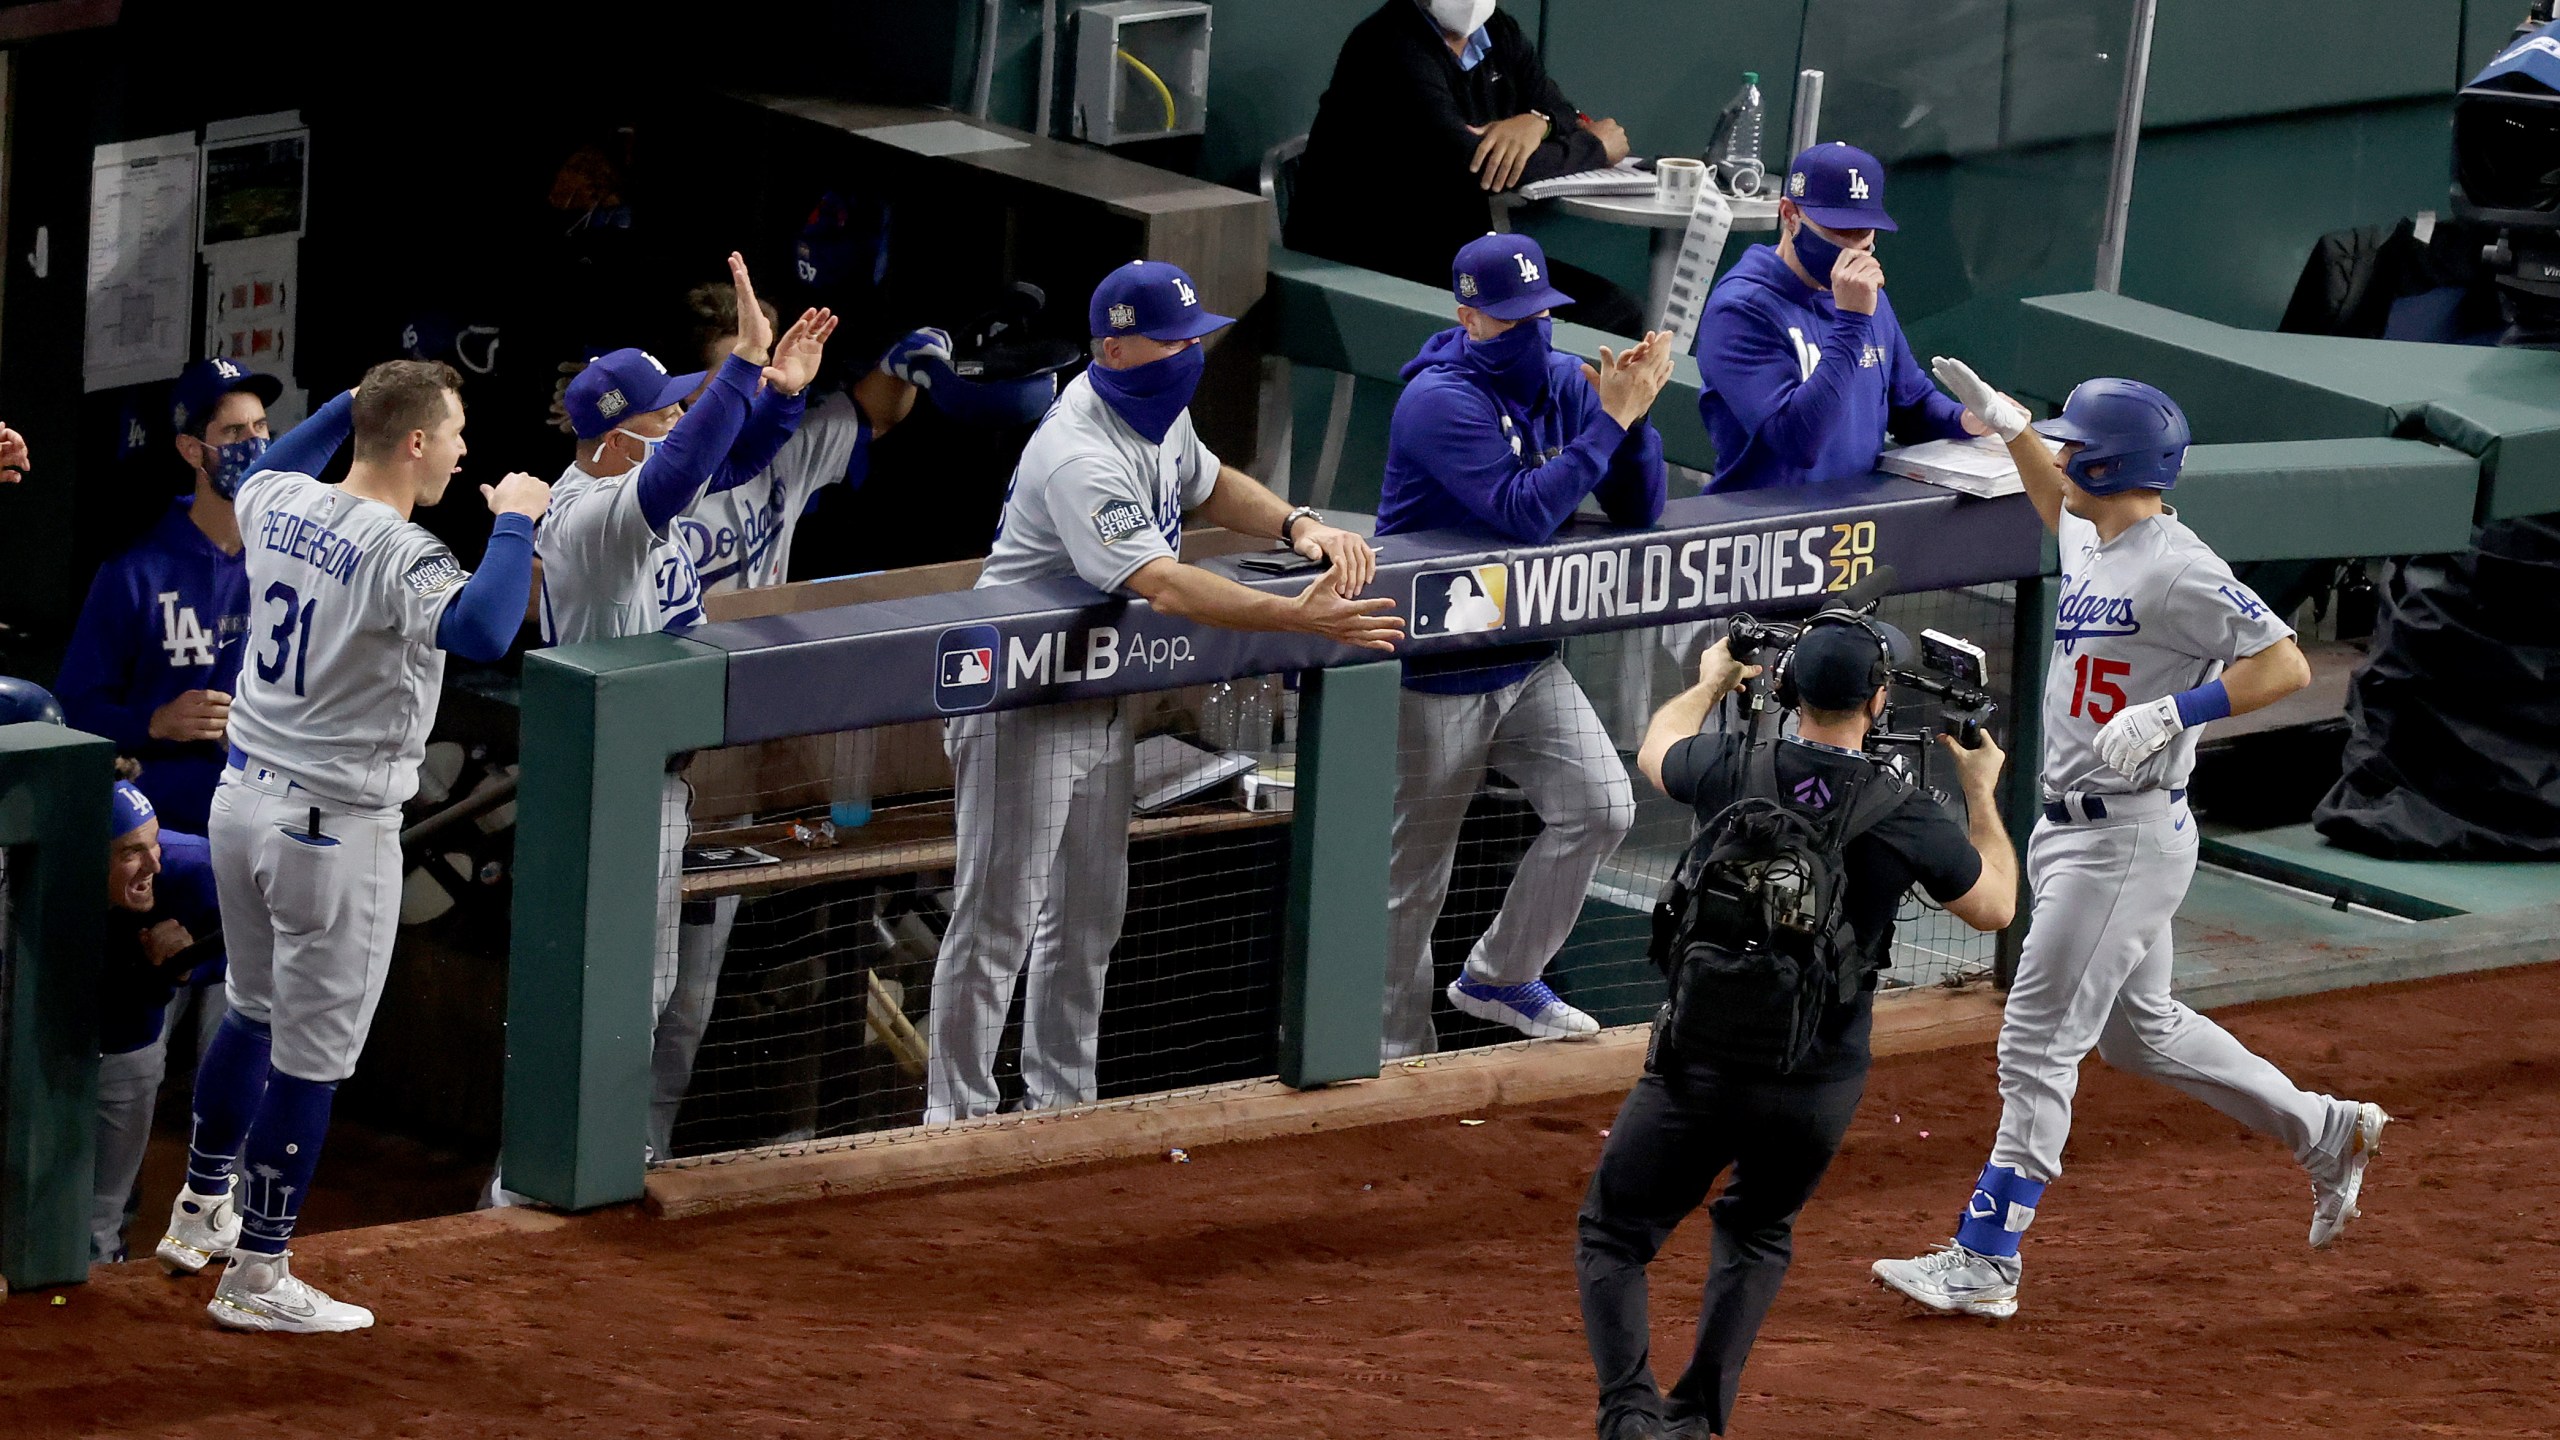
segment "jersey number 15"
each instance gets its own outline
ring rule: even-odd
[[[257,677],[269,685],[279,684],[288,666],[292,668],[294,694],[303,697],[312,623],[318,600],[302,601],[294,587],[281,581],[270,584],[263,597],[263,602],[281,604],[281,614],[267,634],[274,648],[272,659],[263,653],[255,657]]]
[[[2131,663],[2109,660],[2082,653],[2074,663],[2075,685],[2069,714],[2075,718],[2084,716],[2092,722],[2103,724],[2127,706],[2128,696],[2114,681],[2130,674]]]

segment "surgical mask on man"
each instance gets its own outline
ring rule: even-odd
[[[643,448],[642,457],[631,469],[635,470],[653,458],[665,441],[665,436],[648,436],[619,426],[613,433],[625,436],[640,442]],[[602,448],[600,443],[598,454],[599,461],[602,455]]]
[[[1427,0],[1427,10],[1434,22],[1447,33],[1465,36],[1471,35],[1485,24],[1496,7],[1496,0]]]
[[[247,477],[255,472],[270,443],[268,437],[252,435],[228,445],[216,446],[207,443],[204,469],[210,485],[217,495],[226,500],[234,498]]]

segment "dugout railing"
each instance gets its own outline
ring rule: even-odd
[[[964,715],[1153,695],[1248,677],[1295,676],[1294,802],[1277,896],[1269,1072],[1297,1088],[1377,1074],[1387,938],[1386,868],[1396,791],[1398,664],[1307,636],[1242,634],[1176,620],[1070,579],[896,598],[710,625],[685,638],[653,637],[539,652],[527,660],[503,1168],[509,1188],[570,1210],[634,1199],[643,1192],[659,925],[654,890],[665,774],[695,752],[919,725]],[[1463,531],[1391,538],[1373,589],[1411,612],[1415,595],[1454,571],[1504,577],[1499,631],[1410,639],[1411,656],[1685,625],[1735,613],[1801,613],[1875,566],[1893,566],[1903,593],[1945,592],[2027,617],[2011,630],[2003,692],[2037,693],[2049,624],[2048,545],[2023,498],[1980,501],[1884,477],[1823,490],[1674,500],[1657,527],[1639,532],[1578,520],[1549,546],[1508,546]],[[1295,592],[1304,577],[1259,578],[1231,555],[1206,562],[1268,591]],[[2006,706],[2014,751],[2033,755],[2032,704]],[[1618,934],[1576,939],[1624,963],[1641,945],[1623,925]],[[2033,796],[2013,771],[2007,807],[2018,830]],[[813,1017],[831,999],[814,978],[804,997]],[[931,877],[947,850],[904,861]],[[875,1010],[865,1015],[866,1037],[896,1022]]]

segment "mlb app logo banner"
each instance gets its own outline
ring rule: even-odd
[[[999,688],[997,660],[1001,637],[996,626],[981,624],[949,628],[939,636],[935,704],[942,713],[963,713],[983,709],[995,699]]]
[[[1504,628],[1508,587],[1508,571],[1501,562],[1461,568],[1423,571],[1415,577],[1409,601],[1414,638],[1483,633]]]

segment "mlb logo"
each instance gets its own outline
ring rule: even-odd
[[[1414,617],[1412,632],[1415,638],[1483,633],[1504,628],[1508,573],[1504,565],[1496,563],[1479,566],[1422,572],[1414,578],[1408,613]]]
[[[942,632],[937,644],[937,683],[935,687],[936,708],[944,713],[963,713],[983,709],[994,700],[999,689],[996,667],[1001,638],[995,626],[981,624],[955,627]]]

